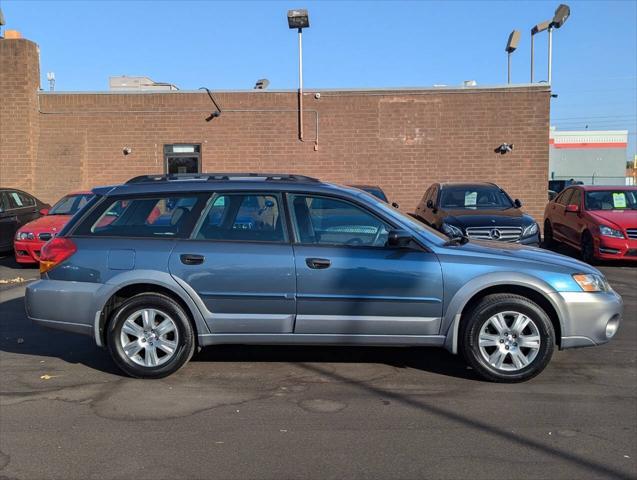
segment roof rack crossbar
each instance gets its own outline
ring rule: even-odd
[[[228,181],[236,179],[254,178],[256,179],[261,178],[266,181],[319,182],[317,178],[302,175],[292,174],[266,173],[240,172],[238,173],[210,173],[188,174],[168,174],[146,175],[137,176],[127,181],[126,184],[149,183],[163,181],[193,180],[212,181]]]

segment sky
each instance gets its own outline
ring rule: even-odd
[[[186,1],[62,1],[0,0],[8,28],[15,29],[40,45],[43,88],[48,88],[46,72],[55,71],[57,91],[107,90],[109,75],[140,75],[175,84],[181,89],[251,89],[257,79],[268,78],[272,89],[295,89],[298,85],[298,56],[296,32],[287,28],[286,11],[292,8],[308,8],[311,26],[303,33],[304,87],[309,88],[427,87],[435,84],[460,85],[465,80],[474,80],[481,86],[507,83],[505,44],[513,28],[522,32],[519,48],[512,54],[512,83],[530,82],[530,27],[551,18],[560,1],[387,1],[260,1],[256,2]],[[563,27],[553,33],[553,92],[558,97],[551,100],[551,123],[559,129],[629,130],[629,160],[637,153],[637,0],[617,1],[568,1],[572,14]],[[547,79],[547,32],[535,36],[535,81]]]

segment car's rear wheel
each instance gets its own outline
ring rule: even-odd
[[[470,311],[464,320],[460,332],[461,350],[466,360],[480,376],[490,381],[511,383],[529,380],[540,373],[550,361],[555,346],[555,334],[550,318],[537,304],[522,296],[510,294],[493,294],[485,297]]]
[[[590,264],[594,264],[596,260],[595,256],[593,239],[591,235],[587,230],[582,235],[580,243],[580,250],[583,261]]]
[[[129,298],[116,310],[108,327],[108,348],[116,364],[128,375],[139,378],[160,378],[170,375],[179,369],[192,357],[195,346],[195,339],[192,326],[186,313],[180,305],[168,296],[154,293],[144,293]]]
[[[544,225],[544,246],[548,248],[555,246],[555,240],[553,234],[552,226],[550,221],[549,220],[545,220]]]

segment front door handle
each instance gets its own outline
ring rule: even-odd
[[[194,254],[182,254],[180,257],[182,263],[186,265],[195,265],[202,264],[206,258],[202,255]]]
[[[332,262],[328,259],[320,258],[306,258],[306,264],[307,264],[309,268],[316,269],[325,269],[330,267]]]

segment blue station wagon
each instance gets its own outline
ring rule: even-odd
[[[567,257],[528,246],[445,236],[364,191],[294,174],[231,174],[167,175],[137,177],[120,186],[94,188],[94,197],[41,252],[41,279],[26,287],[26,313],[36,324],[92,336],[98,346],[107,347],[117,365],[128,375],[143,378],[161,378],[183,367],[198,348],[218,344],[295,344],[322,345],[438,346],[463,355],[470,366],[485,379],[501,382],[522,382],[540,373],[556,349],[601,345],[614,337],[622,318],[622,300],[597,269]]]

